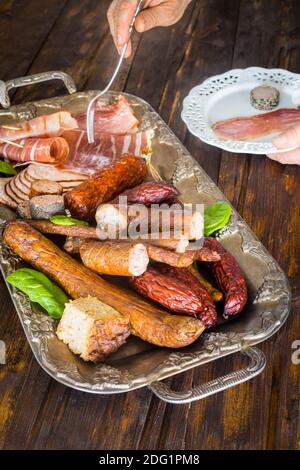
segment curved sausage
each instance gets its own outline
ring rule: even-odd
[[[214,263],[210,263],[210,268],[217,282],[225,297],[223,316],[226,319],[236,315],[242,311],[247,301],[248,295],[247,285],[242,272],[236,260],[221,244],[218,240],[209,237],[204,239],[204,246],[217,252],[221,257],[220,261]]]

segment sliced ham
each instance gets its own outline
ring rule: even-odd
[[[12,161],[23,162],[33,162],[53,164],[55,165],[62,164],[67,158],[69,151],[69,146],[65,139],[58,137],[51,138],[32,138],[19,140],[18,142],[22,147],[17,146],[12,143],[0,143],[0,156]]]
[[[62,187],[64,192],[68,191],[76,186],[80,184],[88,178],[86,175],[82,175],[70,171],[60,170],[53,166],[37,164],[31,164],[17,175],[11,178],[0,178],[0,202],[13,208],[16,208],[19,203],[28,200],[32,182],[36,180],[44,180],[57,181]]]
[[[82,130],[70,130],[63,133],[63,138],[67,141],[69,148],[69,156],[63,163],[60,168],[87,174],[92,174],[110,164],[123,155],[128,153],[135,156],[139,156],[151,152],[151,141],[154,134],[154,130],[139,131],[134,134],[122,135],[104,133],[98,136],[93,144],[88,144],[87,133]]]
[[[3,139],[11,141],[19,140],[24,138],[37,137],[56,137],[61,135],[64,130],[78,128],[77,120],[72,117],[70,113],[66,111],[59,112],[48,115],[40,116],[36,118],[9,126],[0,126],[0,141]]]
[[[117,101],[109,105],[96,108],[94,119],[94,131],[96,137],[98,133],[124,134],[136,132],[139,122],[125,97],[121,95]],[[86,113],[79,113],[74,115],[78,123],[80,129],[86,130]]]
[[[281,132],[294,125],[300,122],[300,108],[283,108],[271,112],[245,117],[238,117],[216,122],[212,127],[213,131],[222,139],[227,140],[246,140],[253,139],[277,132]]]

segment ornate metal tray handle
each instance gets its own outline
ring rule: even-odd
[[[265,367],[266,363],[266,359],[264,353],[256,347],[250,347],[241,351],[241,352],[250,358],[250,363],[247,367],[220,377],[205,384],[197,386],[186,392],[176,392],[170,389],[167,385],[162,382],[154,382],[149,385],[149,387],[154,394],[163,401],[174,404],[181,404],[190,403],[207,397],[249,380],[261,373]]]
[[[11,104],[10,105],[9,90],[13,89],[34,84],[57,79],[63,81],[69,93],[71,94],[76,92],[76,86],[73,80],[69,75],[64,72],[58,71],[49,71],[51,72],[46,72],[32,75],[24,77],[15,78],[6,82],[0,81],[0,103],[3,108],[9,108]]]

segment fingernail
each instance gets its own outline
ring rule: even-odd
[[[140,18],[138,24],[138,28],[139,32],[143,32],[145,28],[145,24],[143,19]]]
[[[285,135],[280,135],[276,137],[275,136],[273,140],[275,144],[276,145],[283,146],[287,144],[288,143]]]
[[[118,49],[117,49],[120,56],[122,54],[123,48],[124,47],[118,47]]]

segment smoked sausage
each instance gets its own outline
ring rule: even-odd
[[[160,182],[153,181],[145,182],[131,189],[126,190],[117,197],[110,203],[118,204],[120,200],[120,197],[127,197],[127,204],[143,204],[149,206],[152,204],[160,204],[166,201],[172,200],[180,195],[179,191],[171,184],[166,182],[158,181]]]
[[[217,252],[221,257],[220,261],[213,263],[209,263],[210,268],[219,286],[220,290],[224,293],[225,298],[223,316],[226,320],[227,319],[240,313],[243,309],[247,301],[248,295],[247,286],[242,272],[235,258],[223,247],[219,241],[208,236],[204,241],[204,246]]]
[[[149,267],[143,275],[131,278],[131,285],[139,292],[145,296],[174,312],[179,313],[184,313],[189,315],[193,315],[204,323],[206,327],[211,327],[215,325],[217,321],[217,315],[215,307],[211,298],[204,286],[185,268],[176,268],[162,264],[158,264],[153,267]]]
[[[125,243],[114,241],[107,241],[103,242],[92,240],[81,241],[79,246],[79,250],[82,262],[87,267],[101,274],[121,276],[135,276],[143,274],[146,270],[149,262],[149,258],[146,246],[140,243]]]
[[[65,194],[65,204],[73,216],[79,219],[89,221],[93,221],[98,206],[103,203],[109,201],[125,190],[133,187],[139,184],[145,179],[147,172],[147,166],[146,161],[142,158],[129,155],[125,155],[116,162],[98,172],[89,179],[75,188]]]

